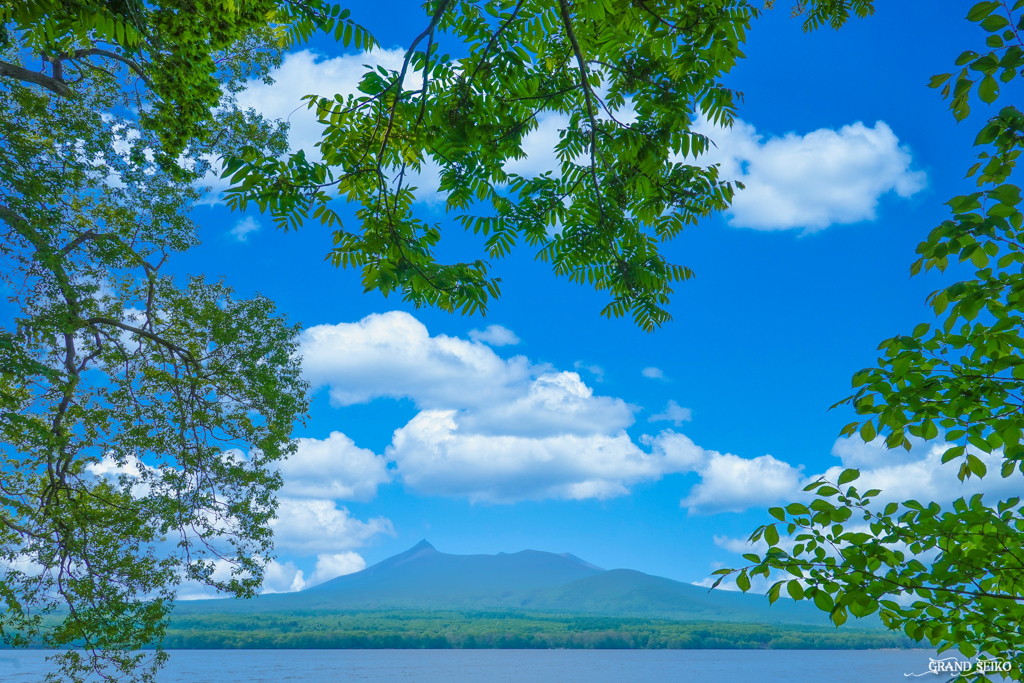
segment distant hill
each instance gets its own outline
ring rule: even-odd
[[[553,588],[602,573],[602,569],[573,556],[530,550],[510,554],[484,555],[457,555],[441,553],[425,540],[411,549],[358,572],[338,577],[296,594],[295,598],[310,602],[336,604],[362,608],[436,608],[440,605],[447,609],[474,608],[504,602],[514,602],[522,596],[538,590]]]
[[[828,625],[828,617],[809,603],[782,598],[770,606],[765,596],[717,590],[709,592],[704,588],[627,569],[605,570],[572,555],[528,550],[510,554],[484,555],[456,555],[439,552],[425,540],[409,550],[355,573],[341,576],[300,592],[266,595],[250,600],[211,600],[178,602],[174,615],[225,614],[251,614],[273,612],[423,610],[506,610],[569,614],[585,614],[695,621]],[[858,622],[859,626],[878,627],[878,618]]]

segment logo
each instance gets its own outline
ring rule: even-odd
[[[978,674],[993,673],[1002,674],[1010,671],[1012,667],[1012,661],[997,659],[981,659],[974,661],[958,659],[953,656],[941,659],[929,658],[928,672],[919,673],[905,673],[904,677],[917,677],[929,675],[952,674],[953,678],[968,674]]]

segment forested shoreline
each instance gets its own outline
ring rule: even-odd
[[[578,649],[903,649],[917,646],[909,637],[878,629],[865,629],[701,621],[695,622],[579,615],[502,612],[448,612],[398,611],[386,612],[290,613],[250,615],[193,615],[173,619],[161,645],[167,649],[533,649],[557,648]]]

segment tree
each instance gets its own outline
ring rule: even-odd
[[[0,5],[0,42],[5,48],[13,38],[35,53],[50,73],[0,59],[0,76],[39,86],[62,98],[74,95],[77,80],[112,63],[129,70],[140,81],[150,106],[140,112],[140,125],[155,132],[161,144],[154,150],[165,169],[174,169],[173,159],[189,146],[210,141],[217,133],[209,127],[225,93],[240,84],[238,69],[255,69],[264,76],[282,47],[307,39],[316,31],[332,32],[345,46],[372,47],[374,38],[337,6],[318,0],[169,0],[147,3],[137,0],[1,0]]]
[[[267,298],[238,299],[224,283],[192,278],[180,284],[163,272],[169,257],[196,244],[196,228],[186,213],[202,192],[195,185],[209,169],[209,160],[238,148],[244,140],[267,140],[267,153],[284,152],[284,129],[238,109],[231,98],[246,78],[265,74],[281,53],[268,26],[235,42],[206,42],[213,71],[197,75],[217,83],[217,108],[210,113],[202,87],[190,104],[173,94],[193,73],[155,75],[167,54],[148,60],[142,47],[131,48],[131,21],[152,47],[170,44],[152,31],[160,12],[140,4],[113,29],[102,21],[113,3],[1,3],[5,43],[0,63],[0,272],[8,305],[0,337],[0,635],[7,645],[70,648],[51,677],[149,680],[166,655],[142,656],[138,649],[160,642],[176,587],[192,580],[240,597],[255,594],[272,551],[271,529],[280,479],[274,463],[292,452],[291,430],[307,406],[296,350],[297,327],[280,318]],[[41,54],[49,74],[28,69]],[[120,42],[107,46],[105,30]]]
[[[416,214],[416,175],[428,165],[438,166],[445,207],[467,229],[486,236],[486,258],[501,259],[522,240],[558,274],[608,293],[610,301],[601,313],[611,318],[630,314],[641,328],[652,331],[670,318],[666,308],[674,283],[691,278],[690,269],[666,261],[659,248],[701,217],[727,207],[735,187],[718,177],[718,170],[685,161],[706,150],[711,141],[693,130],[698,117],[729,126],[738,96],[718,80],[743,56],[740,47],[758,10],[744,0],[602,0],[596,3],[561,0],[430,0],[425,28],[410,44],[400,69],[367,71],[355,97],[306,98],[324,126],[317,162],[302,149],[283,159],[251,150],[228,161],[226,173],[236,185],[227,193],[230,205],[241,209],[254,202],[284,229],[295,229],[310,219],[335,228],[329,259],[336,265],[361,268],[364,288],[453,311],[484,311],[501,286],[483,258],[464,263],[440,264],[433,253],[442,231]],[[560,165],[533,178],[506,172],[506,163],[523,157],[523,140],[545,113],[565,117],[556,149]],[[357,204],[355,228],[342,221],[332,202],[340,198]],[[440,53],[441,42],[456,42],[461,58]]]
[[[938,290],[927,298],[940,323],[916,325],[910,334],[882,341],[879,365],[853,375],[854,394],[845,400],[863,418],[846,426],[841,433],[869,441],[882,437],[889,448],[910,447],[910,437],[935,440],[941,433],[950,444],[941,461],[959,463],[958,478],[993,476],[977,453],[1001,454],[1003,478],[1024,472],[1024,338],[1021,334],[1024,308],[1024,218],[1019,187],[1008,182],[1024,141],[1024,115],[1010,104],[982,125],[974,144],[984,149],[966,175],[976,178],[978,191],[948,201],[952,214],[921,243],[911,273],[968,262],[976,268],[974,277]],[[794,578],[774,583],[768,597],[776,601],[784,587],[794,599],[810,599],[841,625],[849,614],[862,617],[877,611],[886,625],[945,650],[955,648],[968,657],[980,654],[1012,662],[1012,670],[996,672],[1013,680],[1024,680],[1024,508],[1019,497],[987,502],[981,495],[955,500],[950,509],[913,500],[880,508],[871,503],[882,491],[858,491],[852,484],[859,476],[858,470],[846,470],[835,482],[817,481],[806,488],[816,496],[809,506],[798,503],[769,511],[778,521],[758,528],[750,540],[764,539],[770,547],[765,555],[744,555],[753,564],[741,570],[719,570],[720,580],[735,572],[740,589],[750,589],[749,577],[787,571]],[[1001,84],[1012,82],[1024,64],[1022,1],[1015,5],[987,0],[972,7],[966,18],[988,32],[984,52],[964,51],[956,60],[957,72],[934,76],[929,85],[941,90],[958,122],[969,117],[972,92],[986,105],[997,101]],[[792,552],[781,549],[779,528],[796,537]],[[984,672],[974,671],[972,679],[989,680]]]

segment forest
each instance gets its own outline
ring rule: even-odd
[[[168,649],[249,649],[431,648],[435,649],[468,648],[546,649],[551,648],[617,649],[882,649],[916,647],[915,643],[903,634],[877,629],[867,629],[698,621],[694,622],[584,615],[503,612],[389,611],[326,611],[248,615],[208,614],[173,618],[161,645]]]

